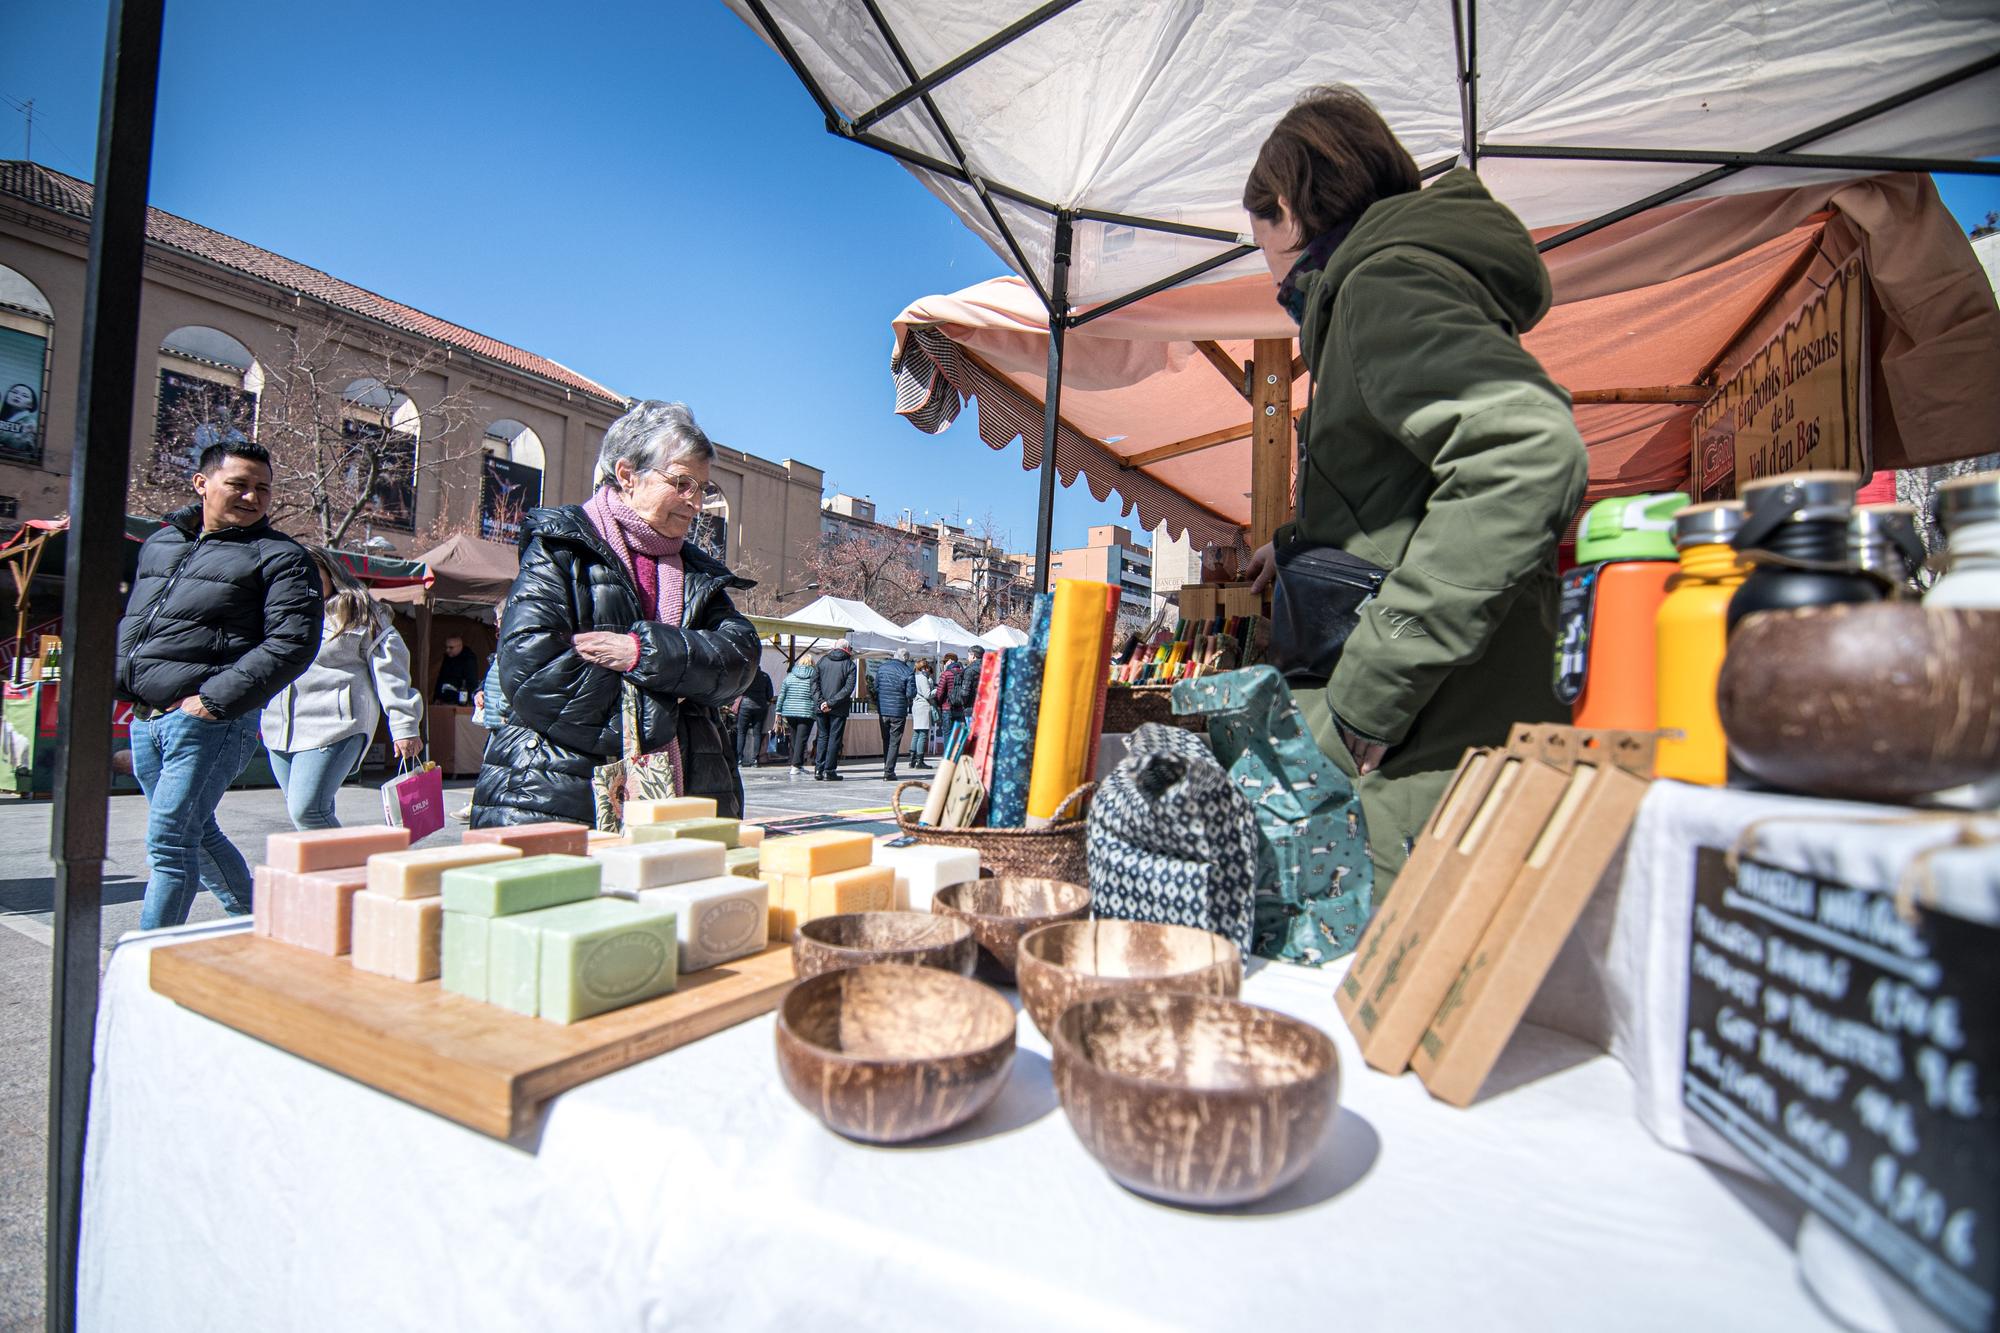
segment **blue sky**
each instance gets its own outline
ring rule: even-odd
[[[899,165],[825,134],[817,110],[780,60],[716,0],[586,5],[289,4],[238,0],[177,0],[169,6],[153,184],[154,204],[556,360],[632,395],[685,398],[717,440],[772,458],[795,457],[825,468],[831,486],[874,498],[882,512],[993,514],[1020,550],[1032,544],[1036,478],[1019,467],[1019,446],[997,453],[979,444],[969,413],[940,437],[923,436],[893,414],[889,321],[911,299],[972,284],[1003,271],[1000,261]],[[91,174],[105,19],[99,0],[11,4],[0,52],[0,96],[36,101],[36,160],[83,177]],[[1940,178],[1946,202],[1968,224],[2000,206],[2000,179]],[[1079,486],[1058,494],[1057,545],[1082,541],[1084,526],[1117,518]],[[21,152],[21,117],[0,108],[0,156]]]

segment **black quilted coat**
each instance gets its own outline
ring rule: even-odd
[[[683,624],[668,626],[642,615],[640,591],[579,506],[532,510],[523,525],[520,571],[504,606],[497,657],[508,720],[489,737],[475,793],[472,825],[486,827],[550,820],[593,824],[595,816],[592,770],[621,755],[621,673],[587,664],[571,648],[572,635],[589,631],[635,633],[641,641],[640,661],[628,675],[639,688],[639,739],[643,753],[657,753],[679,736],[688,795],[713,797],[723,815],[741,816],[743,798],[734,745],[725,735],[718,710],[746,690],[758,670],[761,646],[752,624],[734,608],[727,590],[754,587],[690,544],[684,548]]]
[[[258,710],[311,665],[320,646],[323,610],[318,571],[302,546],[265,522],[203,534],[200,506],[189,506],[166,517],[166,525],[146,540],[140,552],[135,581],[117,634],[116,697],[164,710],[195,694],[205,694],[227,720]]]

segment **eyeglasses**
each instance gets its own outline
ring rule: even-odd
[[[702,482],[684,474],[672,474],[658,468],[650,469],[662,478],[664,482],[682,498],[711,497],[720,494],[720,489],[712,482]]]

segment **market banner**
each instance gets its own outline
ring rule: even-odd
[[[43,454],[42,434],[44,369],[46,363],[47,339],[15,328],[0,328],[0,459],[39,464]]]
[[[1868,436],[1867,288],[1859,255],[1837,270],[1823,291],[1806,304],[1792,321],[1696,412],[1692,426],[1692,478],[1698,501],[1734,498],[1745,483],[1767,476],[1822,468],[1856,472],[1865,480],[1873,468]]]
[[[417,442],[415,435],[390,429],[380,424],[346,418],[342,423],[343,438],[380,460],[376,482],[371,492],[373,506],[368,518],[373,525],[409,532],[415,531]],[[360,475],[357,468],[351,475]]]
[[[513,545],[518,542],[521,524],[528,510],[541,504],[542,470],[487,453],[483,458],[480,504],[480,537]]]
[[[161,370],[158,389],[153,464],[155,480],[185,479],[194,473],[200,453],[216,442],[253,438],[257,396],[242,389],[173,370]]]

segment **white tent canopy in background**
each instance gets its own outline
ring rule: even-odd
[[[980,636],[980,642],[989,648],[1002,650],[1027,644],[1029,640],[1028,634],[1012,626],[998,625]]]
[[[1052,284],[1053,207],[1075,213],[1068,300],[1075,309],[1122,296],[1229,252],[1249,223],[1239,203],[1245,177],[1265,134],[1304,88],[1348,82],[1372,99],[1422,167],[1443,166],[1472,147],[1484,183],[1533,227],[1584,221],[1711,172],[1714,163],[1509,157],[1514,148],[1906,156],[1971,159],[2000,153],[2000,11],[1991,1],[1771,0],[1750,12],[1715,4],[1635,5],[1625,0],[1460,0],[1415,6],[1384,0],[1302,6],[1294,0],[1079,0],[995,48],[873,122],[866,113],[1043,8],[1023,0],[878,0],[875,6],[907,56],[907,70],[859,0],[726,0],[768,42],[758,10],[780,27],[778,46],[849,138],[883,150],[959,166],[925,101],[933,104],[964,155],[960,172],[983,180],[1021,251],[1015,255],[978,192],[931,169],[915,173],[1008,263],[1045,294]],[[1697,193],[1732,193],[1804,185],[1817,171],[1761,166],[1721,175]],[[1476,90],[1469,123],[1461,99],[1455,20],[1469,21]],[[1968,69],[1977,72],[1828,134],[1813,130]],[[1117,214],[1210,233],[1180,235],[1090,216]],[[1253,255],[1212,270],[1215,279],[1257,271]]]
[[[983,643],[980,638],[954,620],[932,614],[924,614],[901,627],[901,634],[924,645],[924,651],[937,658],[947,651],[964,652]]]
[[[897,649],[913,649],[924,646],[910,638],[896,624],[859,601],[825,595],[792,613],[789,619],[843,627],[851,648],[865,652],[892,652]]]

